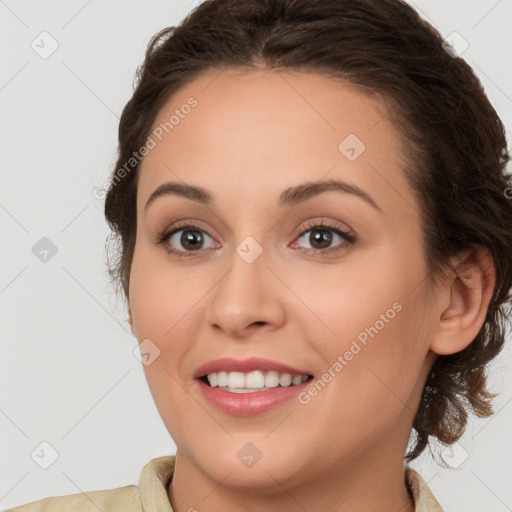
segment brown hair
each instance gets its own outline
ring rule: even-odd
[[[116,252],[107,255],[110,275],[128,300],[130,271],[135,245],[137,180],[139,160],[131,157],[145,143],[158,112],[176,91],[203,72],[213,69],[293,69],[345,80],[367,94],[379,94],[391,102],[388,115],[400,132],[408,158],[407,177],[417,197],[421,209],[425,259],[430,273],[427,282],[432,283],[448,258],[478,244],[487,248],[493,259],[496,271],[496,283],[483,326],[471,344],[459,353],[437,357],[425,384],[423,396],[414,420],[415,445],[406,455],[407,463],[417,457],[429,444],[429,436],[435,436],[444,444],[454,443],[465,432],[468,404],[479,418],[493,414],[491,400],[495,395],[486,390],[486,366],[503,348],[506,316],[512,282],[512,202],[506,197],[511,185],[505,168],[509,157],[503,124],[487,98],[480,82],[466,62],[443,49],[440,33],[417,15],[415,10],[400,0],[208,0],[197,6],[178,26],[165,28],[154,36],[148,46],[144,63],[138,70],[134,93],[122,112],[119,128],[119,151],[105,203],[105,215],[111,229]]]

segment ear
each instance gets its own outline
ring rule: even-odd
[[[451,269],[452,274],[443,285],[440,300],[439,322],[429,348],[438,355],[446,355],[458,352],[470,345],[480,330],[485,320],[488,306],[494,290],[495,282],[495,269],[492,257],[486,248],[476,244],[472,249],[465,251],[451,259],[450,263],[456,268],[459,278]]]

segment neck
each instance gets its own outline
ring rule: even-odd
[[[289,478],[277,479],[273,470],[267,471],[267,481],[257,478],[258,486],[241,486],[236,477],[235,472],[226,471],[225,478],[215,482],[178,449],[174,474],[168,489],[168,496],[174,512],[196,512],[205,508],[210,512],[227,512],[243,510],[250,512],[265,510],[269,512],[295,512],[299,510],[330,512],[348,512],[374,510],[381,512],[414,512],[415,506],[407,488],[402,462],[380,467],[373,462],[359,460],[357,465],[333,467],[323,474],[316,472],[321,467],[321,461],[311,461],[299,474],[295,473]]]

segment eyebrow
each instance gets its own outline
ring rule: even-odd
[[[338,191],[354,195],[360,198],[379,211],[383,211],[368,193],[358,187],[339,180],[331,180],[320,182],[309,182],[291,187],[283,191],[280,196],[278,202],[278,207],[294,206],[313,197],[328,191]],[[206,205],[210,205],[214,202],[212,197],[208,191],[200,187],[173,182],[166,182],[155,189],[147,201],[144,210],[145,210],[158,198],[165,196],[180,196],[200,203]]]

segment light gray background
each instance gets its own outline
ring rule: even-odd
[[[175,447],[155,408],[140,363],[133,354],[137,340],[131,335],[122,304],[111,292],[105,270],[104,243],[109,231],[103,217],[103,202],[94,196],[94,189],[104,185],[115,162],[118,118],[131,93],[135,69],[142,61],[147,42],[158,29],[177,23],[198,2],[97,0],[47,1],[0,0],[0,42],[1,168],[0,215],[3,242],[0,287],[2,330],[0,365],[0,504],[6,508],[45,497],[136,484],[142,466],[153,457],[175,453]],[[460,469],[443,470],[426,454],[412,465],[419,470],[447,512],[503,512],[512,510],[512,356],[510,342],[492,368],[492,390],[502,392],[495,402],[496,416],[481,421],[473,418],[450,460]],[[473,66],[511,135],[512,119],[512,0],[418,0],[413,3],[446,36],[455,30],[470,44],[463,57]],[[47,60],[40,57],[30,45],[45,30],[60,46]],[[31,250],[42,237],[48,237],[59,251],[44,264]],[[47,469],[42,469],[30,456],[36,448],[48,459],[52,451],[39,444],[46,440],[58,453],[58,459]]]

